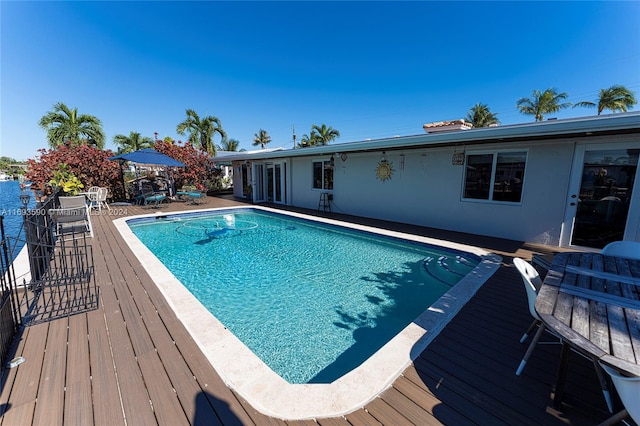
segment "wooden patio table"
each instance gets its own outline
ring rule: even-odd
[[[535,308],[545,326],[560,337],[563,343],[553,406],[559,407],[564,389],[569,351],[573,349],[593,360],[610,410],[612,406],[603,370],[598,365],[599,360],[631,376],[640,376],[640,260],[610,256],[589,252],[565,252],[556,255],[536,299]]]

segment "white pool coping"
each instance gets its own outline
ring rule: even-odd
[[[23,286],[23,283],[31,283],[31,273],[29,259],[28,248],[26,243],[21,249],[17,256],[13,259],[12,264],[13,269],[10,272],[14,274],[13,278],[17,286],[19,287]],[[9,273],[8,270],[5,274],[5,279],[9,281]]]
[[[146,217],[180,215],[188,212],[158,212],[113,220],[115,226],[160,290],[226,385],[235,390],[256,409],[266,415],[286,420],[297,420],[341,416],[361,408],[390,386],[439,333],[495,271],[500,267],[502,257],[476,247],[408,234],[258,206],[191,210],[196,212],[235,210],[260,210],[297,217],[424,243],[432,244],[474,254],[481,258],[479,265],[410,324],[358,367],[330,384],[290,384],[274,372],[207,310],[132,232],[126,222],[133,219]]]

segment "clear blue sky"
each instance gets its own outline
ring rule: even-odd
[[[155,134],[186,140],[175,133],[176,125],[185,119],[187,107],[201,115],[217,116],[230,137],[240,141],[240,147],[252,150],[253,135],[263,128],[274,138],[269,147],[292,147],[292,125],[300,139],[315,124],[326,124],[342,132],[336,143],[420,134],[424,123],[462,118],[477,101],[488,104],[504,125],[534,120],[516,111],[516,99],[532,96],[532,90],[552,87],[569,94],[569,102],[595,101],[599,90],[618,83],[629,87],[640,99],[640,2],[624,2],[277,2],[57,2],[1,1],[0,154],[22,160],[35,157],[37,148],[48,147],[45,132],[36,124],[58,101],[101,119],[107,138],[106,148],[114,149],[113,136],[135,131],[151,138]],[[554,115],[559,118],[593,115],[596,110],[575,108]]]

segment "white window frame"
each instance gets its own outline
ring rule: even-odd
[[[461,200],[467,202],[489,203],[493,204],[512,205],[521,205],[524,194],[524,190],[526,183],[527,169],[529,161],[529,148],[511,148],[509,149],[497,149],[487,150],[469,151],[465,153],[465,159],[463,173],[461,193]],[[520,201],[515,201],[495,200],[493,199],[495,180],[496,182],[496,168],[499,155],[510,153],[525,153],[525,164],[523,172],[522,187],[521,192]],[[467,181],[467,169],[468,157],[476,155],[492,155],[491,176],[489,186],[489,198],[485,199],[477,198],[469,198],[465,197],[465,193]]]
[[[325,164],[330,164],[330,159],[313,159],[312,162],[311,186],[311,189],[315,191],[329,192],[333,192],[333,188],[329,189],[325,189],[325,176],[324,172]],[[323,171],[322,175],[321,186],[320,188],[315,187],[315,181],[314,183],[315,174],[314,176],[315,168],[315,164],[318,163],[322,165],[321,171]],[[333,176],[333,183],[335,183],[335,176]]]

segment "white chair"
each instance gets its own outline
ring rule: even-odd
[[[542,285],[542,281],[536,269],[528,262],[520,258],[514,258],[513,263],[518,270],[522,278],[526,291],[529,310],[531,315],[534,319],[532,323],[520,339],[521,344],[525,342],[531,332],[538,326],[538,329],[525,354],[516,371],[516,376],[521,374],[528,360],[539,341],[546,328],[539,317],[535,309],[535,304],[538,291]]]
[[[623,257],[629,258],[640,259],[640,242],[630,241],[616,241],[608,244],[601,250],[601,254],[605,255]]]
[[[631,377],[623,376],[613,368],[603,363],[599,363],[603,370],[608,373],[612,380],[622,403],[625,409],[615,415],[603,424],[616,424],[621,420],[629,416],[635,423],[640,424],[640,377]]]
[[[535,304],[538,292],[542,285],[542,281],[536,269],[528,262],[520,258],[514,258],[513,262],[520,274],[524,283],[527,295],[530,314],[531,314],[534,320],[520,340],[521,344],[525,342],[531,332],[537,327],[538,329],[516,371],[516,375],[520,376],[528,360],[539,341],[544,331],[546,331],[558,339],[558,341],[550,342],[544,342],[555,344],[562,343],[562,339],[558,336],[547,329],[535,310]],[[605,400],[610,411],[612,411],[612,404],[609,390],[606,381],[598,363],[594,361],[594,365],[598,379],[600,383]],[[586,357],[583,353],[575,352],[582,356]]]
[[[100,206],[98,200],[99,193],[100,187],[96,186],[91,186],[86,192],[86,197],[89,208],[91,210],[95,208],[100,209]]]
[[[97,196],[98,210],[99,208],[100,212],[102,207],[109,209],[109,205],[107,204],[108,188],[104,187],[100,187],[98,191]]]

